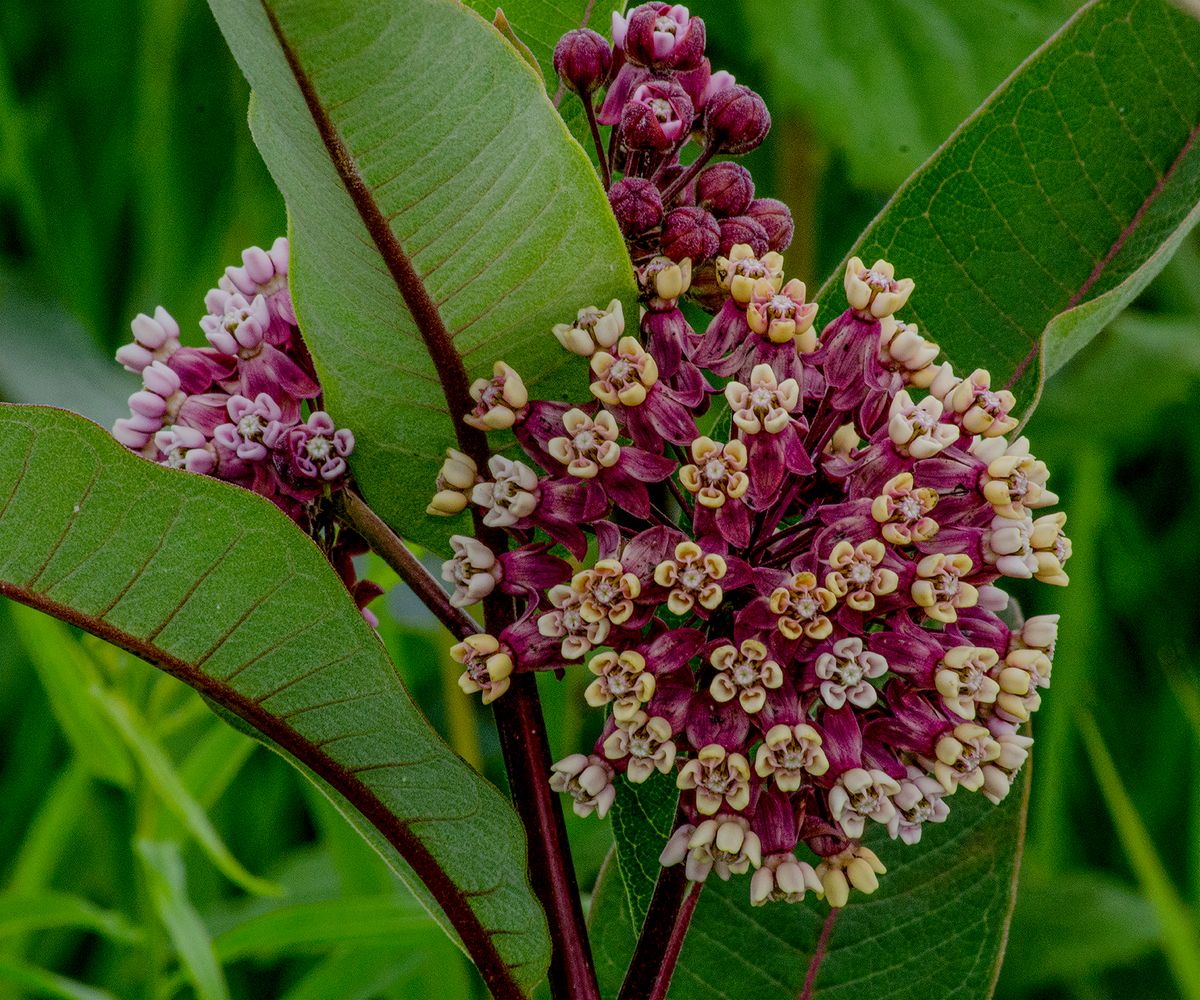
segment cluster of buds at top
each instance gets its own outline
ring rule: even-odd
[[[583,666],[590,674],[585,700],[607,716],[595,746],[556,765],[553,786],[573,797],[577,812],[604,814],[625,782],[674,773],[685,820],[665,847],[662,864],[684,863],[692,880],[748,874],[751,902],[794,901],[813,891],[835,907],[876,888],[886,866],[862,841],[873,830],[908,845],[920,841],[924,824],[945,822],[955,793],[1004,799],[1032,744],[1022,730],[1050,680],[1057,615],[1022,621],[996,584],[1005,576],[1064,586],[1070,547],[1045,466],[1015,432],[1015,398],[981,369],[958,375],[923,332],[901,318],[915,285],[885,261],[850,260],[843,275],[847,309],[822,327],[802,282],[784,275],[782,256],[792,228],[785,208],[757,200],[746,169],[713,156],[743,152],[761,141],[770,122],[760,99],[704,59],[704,25],[683,7],[651,2],[615,18],[613,45],[587,31],[566,35],[555,54],[560,75],[590,111],[606,87],[598,121],[614,128],[601,166],[625,175],[610,187],[611,205],[627,240],[642,299],[636,331],[620,303],[581,310],[552,331],[564,348],[581,357],[578,394],[570,401],[529,400],[504,365],[475,397],[498,416],[475,425],[510,428],[527,457],[494,456],[487,470],[446,465],[434,508],[477,506],[517,547],[495,553],[461,540],[445,574],[465,601],[502,583],[524,608],[514,623],[478,647],[493,659],[469,661],[463,687],[500,697],[511,672]],[[694,329],[679,306],[686,295],[712,315],[704,330]],[[695,418],[713,404],[724,409],[702,434]],[[557,545],[583,564],[577,569],[552,562]],[[695,136],[701,150],[687,167],[678,152]]]
[[[373,584],[356,580],[351,557],[366,548],[356,534],[333,523],[327,500],[349,480],[348,459],[356,446],[352,431],[338,427],[321,406],[321,387],[298,327],[288,285],[288,240],[281,236],[268,251],[255,246],[243,252],[241,266],[230,266],[205,298],[206,313],[199,322],[206,346],[183,346],[180,326],[163,307],[132,321],[133,341],[117,350],[117,359],[127,370],[142,377],[142,388],[129,397],[130,416],[116,421],[112,434],[126,447],[159,464],[225,480],[263,495],[321,542],[370,622],[376,623],[364,606],[380,592]]]
[[[873,892],[885,865],[861,841],[872,829],[908,845],[920,840],[924,824],[946,821],[952,795],[978,793],[996,803],[1006,795],[1031,746],[1022,729],[1049,682],[1058,618],[999,617],[1008,600],[995,584],[1005,576],[1064,585],[1070,548],[1046,473],[1023,438],[1012,439],[1014,398],[980,370],[960,378],[916,328],[896,318],[914,289],[885,262],[850,261],[845,276],[848,308],[819,331],[800,282],[785,280],[779,255],[739,243],[716,263],[721,302],[706,330],[694,331],[677,307],[691,267],[662,257],[638,271],[653,300],[633,337],[620,308],[586,309],[553,332],[565,348],[582,357],[574,402],[540,401],[505,392],[517,374],[501,365],[486,390],[527,455],[493,457],[486,471],[450,459],[438,487],[507,531],[516,548],[495,553],[473,539],[457,539],[446,573],[461,604],[504,586],[525,608],[514,624],[463,649],[464,689],[500,698],[512,672],[583,665],[590,675],[585,699],[608,716],[596,745],[557,766],[554,781],[582,813],[605,813],[624,780],[638,784],[656,773],[674,773],[686,819],[663,852],[663,864],[685,863],[692,879],[750,874],[751,901],[795,900],[812,891],[841,907],[853,892]],[[698,432],[693,414],[711,400],[728,408],[711,437]],[[557,545],[584,563],[575,571],[552,551]]]
[[[611,44],[597,32],[582,28],[565,34],[556,47],[554,63],[562,84],[578,96],[595,124],[612,126],[607,149],[596,130],[597,149],[614,213],[637,266],[660,256],[691,267],[690,295],[709,305],[720,300],[714,274],[717,256],[727,255],[736,244],[749,244],[756,255],[782,251],[789,245],[794,227],[787,207],[775,199],[757,198],[750,171],[732,161],[711,162],[718,156],[740,156],[756,148],[767,135],[772,121],[762,98],[725,71],[714,71],[705,53],[705,23],[681,5],[646,2],[624,15],[613,13]],[[694,141],[699,151],[685,166],[684,149]]]

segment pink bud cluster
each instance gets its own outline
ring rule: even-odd
[[[664,257],[638,269],[643,307],[637,336],[626,332],[621,304],[585,309],[553,332],[567,349],[588,359],[579,381],[592,398],[573,402],[530,400],[514,369],[498,363],[493,380],[476,383],[474,424],[512,430],[526,457],[494,456],[485,470],[452,456],[439,483],[444,513],[474,504],[517,545],[494,554],[475,539],[458,538],[444,572],[464,605],[500,587],[523,603],[520,619],[486,643],[491,659],[467,665],[463,689],[501,697],[512,673],[581,664],[591,674],[586,701],[608,713],[604,731],[590,754],[575,754],[556,767],[553,787],[571,796],[578,813],[604,815],[618,794],[617,775],[639,784],[657,771],[675,777],[686,819],[663,851],[663,864],[684,863],[692,880],[750,872],[751,901],[795,900],[812,890],[841,907],[852,889],[873,892],[885,866],[861,840],[875,824],[906,845],[919,841],[925,823],[941,823],[959,790],[1003,800],[1032,743],[1022,731],[1050,678],[1058,616],[1021,620],[996,584],[1003,576],[1063,585],[1070,547],[1045,468],[1015,431],[1014,397],[981,369],[960,377],[916,327],[896,318],[914,289],[885,262],[849,261],[844,278],[849,307],[818,333],[802,283],[784,280],[780,255],[740,244],[714,262],[721,301],[705,331],[695,332],[677,306],[689,283],[686,268]],[[703,434],[695,418],[710,401],[717,410]],[[578,561],[573,567],[550,551],[557,544]]]
[[[230,266],[205,298],[206,313],[199,322],[207,347],[182,346],[180,326],[162,306],[151,316],[141,314],[132,321],[133,341],[117,350],[116,359],[130,372],[142,375],[143,387],[129,397],[130,416],[116,421],[112,433],[123,445],[159,464],[219,478],[263,495],[313,535],[332,531],[336,536],[325,548],[362,608],[380,592],[373,584],[356,580],[351,558],[366,547],[352,532],[332,525],[326,500],[345,485],[349,475],[347,461],[355,446],[353,432],[337,427],[321,406],[321,388],[297,324],[288,284],[288,240],[280,236],[268,251],[255,246],[243,252],[241,266]]]
[[[749,244],[756,255],[782,251],[789,245],[794,227],[787,207],[777,200],[756,198],[750,171],[731,161],[706,166],[715,155],[743,155],[760,145],[770,128],[770,116],[762,99],[724,70],[714,71],[705,53],[705,23],[681,5],[646,2],[624,16],[613,13],[612,46],[598,33],[585,29],[570,32],[559,41],[554,62],[563,84],[580,96],[598,124],[612,126],[607,149],[597,151],[604,161],[610,201],[636,266],[662,255],[691,269],[691,296],[710,305],[720,301],[713,268],[718,255],[728,255],[736,244]],[[601,105],[593,111],[592,104],[600,90],[605,91]],[[687,155],[693,141],[699,146],[692,158]]]

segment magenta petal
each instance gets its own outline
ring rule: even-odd
[[[730,500],[716,510],[716,522],[719,530],[728,543],[736,548],[743,548],[750,543],[751,519],[749,508],[742,502]]]

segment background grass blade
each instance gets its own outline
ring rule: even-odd
[[[1147,899],[1154,908],[1161,926],[1166,954],[1182,995],[1190,1000],[1200,997],[1200,929],[1184,904],[1155,848],[1146,828],[1132,802],[1093,717],[1087,710],[1081,709],[1077,717],[1081,735],[1119,840]]]

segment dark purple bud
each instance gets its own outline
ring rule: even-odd
[[[663,3],[648,3],[637,8],[627,17],[624,44],[626,58],[632,63],[661,71],[678,70],[685,71],[697,68],[703,58],[706,40],[704,22],[699,18],[690,16],[685,7]]]
[[[746,214],[720,220],[720,254],[728,257],[734,245],[747,244],[752,248],[755,257],[760,257],[767,253],[769,241],[765,228],[754,219]]]
[[[622,111],[620,128],[622,141],[629,150],[664,152],[681,144],[687,138],[694,116],[692,101],[677,82],[666,80],[653,80],[637,87]]]
[[[696,181],[696,200],[698,204],[719,218],[742,215],[746,212],[754,197],[754,184],[750,172],[740,164],[731,161],[714,164],[701,172]]]
[[[709,143],[717,152],[738,155],[746,153],[760,145],[770,129],[771,119],[765,103],[759,95],[744,85],[736,84],[712,96],[705,110],[705,129]]]
[[[760,224],[766,232],[770,251],[783,252],[791,243],[794,231],[794,224],[789,208],[781,201],[770,198],[753,200],[745,213]]]
[[[716,220],[707,212],[696,206],[686,206],[675,209],[668,213],[663,224],[661,248],[663,254],[676,262],[689,258],[695,265],[715,256],[720,247],[721,231]]]
[[[554,50],[553,63],[555,70],[564,86],[586,99],[606,81],[611,65],[612,55],[607,41],[596,32],[588,29],[575,29],[564,34]]]
[[[628,177],[613,185],[608,195],[611,206],[622,233],[629,238],[642,234],[660,224],[663,218],[663,206],[660,191],[654,183],[642,178]]]

